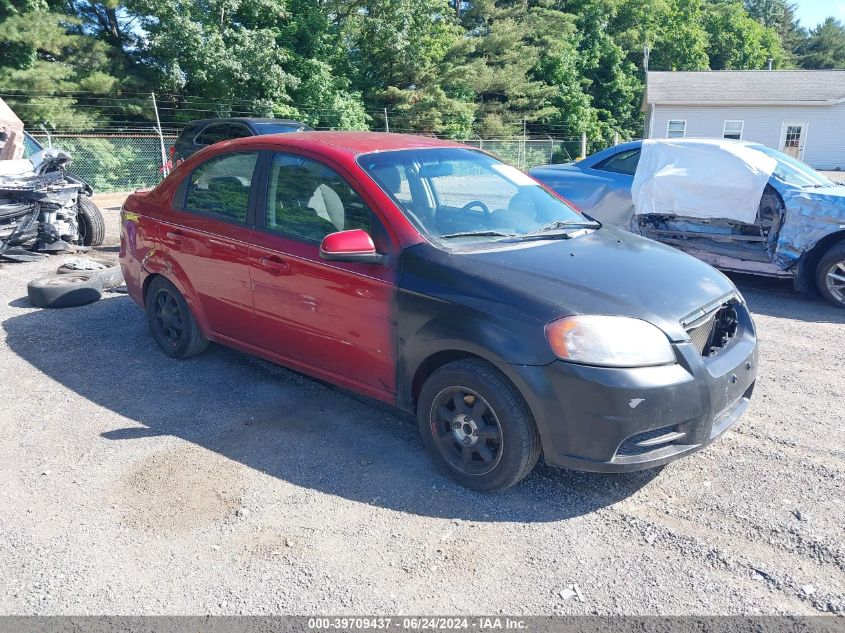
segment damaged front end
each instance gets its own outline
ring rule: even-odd
[[[62,252],[82,245],[83,237],[80,229],[79,206],[79,196],[84,194],[88,186],[65,176],[65,167],[70,161],[70,156],[61,150],[45,149],[27,159],[0,161],[0,258],[16,261],[29,261],[40,258],[37,252]]]
[[[721,269],[783,277],[793,276],[788,267],[781,267],[775,263],[780,244],[781,232],[786,214],[783,200],[774,187],[766,184],[754,222],[750,224],[731,219],[716,218],[706,219],[664,214],[635,215],[633,230],[645,236],[674,246],[696,256]]]
[[[845,308],[845,188],[792,157],[759,144],[707,139],[692,139],[682,142],[644,141],[632,189],[635,211],[630,230],[676,247],[722,270],[748,273],[793,279],[798,290],[816,289],[834,305]]]

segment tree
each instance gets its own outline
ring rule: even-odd
[[[392,110],[393,129],[457,135],[468,135],[472,118],[472,108],[463,97],[459,87],[451,86],[448,79],[456,57],[455,47],[460,44],[462,33],[459,23],[447,0],[368,0],[358,4],[357,10],[351,10],[342,27],[349,52],[349,70],[354,88],[362,94],[368,107],[377,112],[386,107]]]
[[[845,69],[845,24],[831,17],[815,28],[811,30],[805,44],[799,50],[800,64],[803,68],[812,69]]]
[[[79,22],[71,17],[39,10],[12,14],[0,23],[0,84],[21,94],[34,93],[33,98],[11,97],[7,99],[20,118],[27,123],[46,123],[56,126],[92,126],[101,114],[95,110],[77,108],[77,98],[62,95],[78,91],[105,92],[114,90],[119,84],[119,80],[108,73],[108,46],[96,39],[72,32]]]
[[[784,64],[786,56],[776,31],[763,25],[751,17],[739,2],[721,2],[708,5],[704,18],[704,24],[709,36],[708,53],[711,69],[717,70],[728,69],[766,69],[767,60],[771,59],[775,68],[780,67]]]
[[[786,0],[744,0],[744,6],[750,16],[765,27],[775,30],[780,38],[780,42],[785,54],[783,64],[792,66],[796,62],[798,50],[803,46],[807,37],[807,33],[795,16],[797,5]]]

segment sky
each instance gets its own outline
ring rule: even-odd
[[[804,27],[811,27],[815,26],[829,16],[833,16],[841,21],[845,21],[845,0],[795,0],[797,7],[797,16]]]

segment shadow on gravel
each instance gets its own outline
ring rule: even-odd
[[[465,490],[439,473],[425,452],[413,421],[390,407],[362,399],[274,365],[215,345],[201,356],[185,361],[170,360],[155,347],[140,309],[127,297],[116,297],[78,308],[33,311],[9,318],[3,324],[10,349],[48,376],[104,409],[101,419],[81,420],[69,409],[66,422],[75,429],[99,429],[90,442],[109,440],[119,452],[120,444],[162,435],[175,436],[290,483],[356,501],[420,515],[484,521],[554,521],[586,514],[632,495],[658,475],[659,470],[618,476],[578,473],[541,466],[523,484],[502,493],[488,495]],[[169,486],[178,487],[181,483],[179,471],[167,473]],[[189,488],[195,473],[186,473],[184,484]],[[143,469],[145,457],[137,465]]]
[[[747,301],[752,313],[775,317],[822,323],[845,323],[845,310],[835,307],[824,300],[820,295],[814,294],[804,295],[795,291],[791,280],[772,278],[730,272],[730,277]]]

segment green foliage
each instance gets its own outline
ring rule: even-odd
[[[845,69],[845,24],[833,18],[829,18],[824,22],[812,30],[811,30],[806,41],[798,50],[801,66],[805,68],[838,69]]]
[[[158,174],[160,163],[160,149],[157,139],[151,138],[140,139],[128,138],[74,138],[62,137],[54,142],[54,146],[64,150],[72,156],[72,171],[88,182],[97,192],[127,191],[150,186],[150,174]],[[47,139],[43,136],[38,139],[46,146]]]
[[[644,80],[644,49],[648,49],[650,70],[760,69],[772,58],[775,67],[845,68],[845,27],[833,18],[807,33],[795,19],[795,5],[781,0],[0,0],[0,87],[27,95],[7,101],[29,125],[41,123],[64,128],[83,128],[118,120],[149,120],[152,112],[143,93],[153,90],[168,102],[168,122],[229,115],[295,117],[319,128],[362,129],[384,126],[383,109],[388,108],[391,129],[466,138],[471,136],[498,137],[537,131],[574,139],[584,131],[595,145],[638,135],[642,127],[641,105]],[[121,100],[103,110],[97,96],[121,94]],[[84,149],[94,156],[105,145]]]
[[[782,67],[786,59],[786,54],[781,45],[777,32],[773,29],[765,26],[751,17],[739,2],[724,2],[711,5],[705,15],[705,27],[709,35],[708,51],[711,69],[765,69],[768,59],[772,59],[774,68]]]

